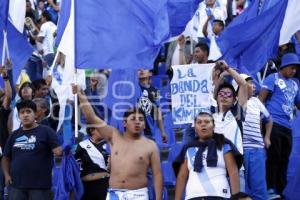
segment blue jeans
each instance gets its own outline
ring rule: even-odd
[[[266,154],[265,149],[261,148],[258,148],[254,149],[244,149],[244,157],[245,175],[246,189],[246,193],[250,194],[253,200],[264,200],[268,199],[267,193],[265,164],[266,158]]]
[[[10,186],[8,189],[8,200],[51,200],[51,191],[46,189],[21,189],[15,188]]]

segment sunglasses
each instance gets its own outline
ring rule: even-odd
[[[219,91],[218,94],[218,96],[230,98],[233,97],[233,93],[231,92]]]

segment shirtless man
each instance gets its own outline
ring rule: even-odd
[[[141,135],[145,127],[145,118],[141,111],[137,109],[129,109],[124,114],[124,122],[125,134],[120,134],[118,130],[108,125],[101,119],[97,117],[93,109],[87,99],[86,95],[82,92],[78,86],[73,85],[73,94],[79,93],[78,94],[81,109],[87,120],[88,124],[92,124],[110,144],[111,152],[111,174],[109,184],[110,188],[107,195],[107,200],[114,199],[117,197],[121,200],[125,199],[146,200],[148,199],[147,180],[147,172],[150,167],[153,173],[155,194],[157,200],[162,200],[162,175],[160,165],[160,159],[157,147],[154,141],[148,139]]]

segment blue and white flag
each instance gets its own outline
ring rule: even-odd
[[[33,50],[32,46],[28,43],[27,38],[22,34],[23,28],[21,28],[20,23],[24,26],[25,14],[25,3],[20,2],[14,8],[8,7],[8,2],[10,6],[14,5],[14,1],[1,0],[0,5],[0,61],[4,61],[8,56],[11,60],[13,65],[13,79],[15,83],[18,76],[32,54]]]
[[[244,13],[239,16],[226,28],[211,46],[212,55],[210,55],[210,59],[215,60],[220,59],[225,59],[229,65],[238,68],[240,72],[251,74],[258,72],[265,64],[267,60],[277,56],[278,48],[280,44],[287,43],[292,35],[300,28],[300,20],[299,16],[300,8],[299,3],[295,0],[270,0],[265,2],[268,3],[268,8],[262,8],[259,13],[259,4],[260,0],[255,0]]]
[[[196,10],[198,9],[199,3],[203,1],[204,0],[169,0],[168,3],[168,12],[171,36],[177,36],[182,33],[185,29],[187,24],[191,20],[194,15]]]
[[[58,52],[62,52],[62,56],[65,56],[65,60],[64,67],[60,66],[55,66],[55,62],[53,62],[53,66],[51,68],[51,72],[54,76],[52,83],[52,87],[55,91],[57,95],[60,106],[59,121],[57,130],[59,130],[65,118],[65,107],[67,104],[67,100],[73,100],[74,96],[72,93],[71,84],[76,82],[80,85],[83,90],[86,87],[85,82],[85,71],[83,70],[75,70],[75,63],[74,56],[75,52],[74,35],[74,1],[70,0],[70,12],[69,19],[66,24],[64,30],[58,30],[63,31],[62,34],[61,39],[58,45]],[[60,71],[60,73],[56,73],[55,69],[56,70]],[[75,76],[75,71],[77,72]]]
[[[70,18],[71,10],[72,0],[62,0],[60,6],[60,15],[58,20],[57,29],[57,35],[55,39],[55,46],[58,47],[64,33],[66,27]]]
[[[169,37],[169,25],[167,7],[167,0],[112,0],[107,1],[99,0],[87,0],[85,1],[75,1],[75,8],[76,12],[75,19],[75,43],[76,67],[84,69],[88,68],[109,69],[148,68],[153,68],[153,63],[162,45]]]

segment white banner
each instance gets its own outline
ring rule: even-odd
[[[195,117],[199,112],[203,111],[210,112],[210,108],[212,104],[211,100],[212,94],[212,70],[215,64],[212,63],[208,64],[202,64],[180,65],[172,66],[174,74],[171,82],[172,108],[173,124],[180,124],[193,123]]]

